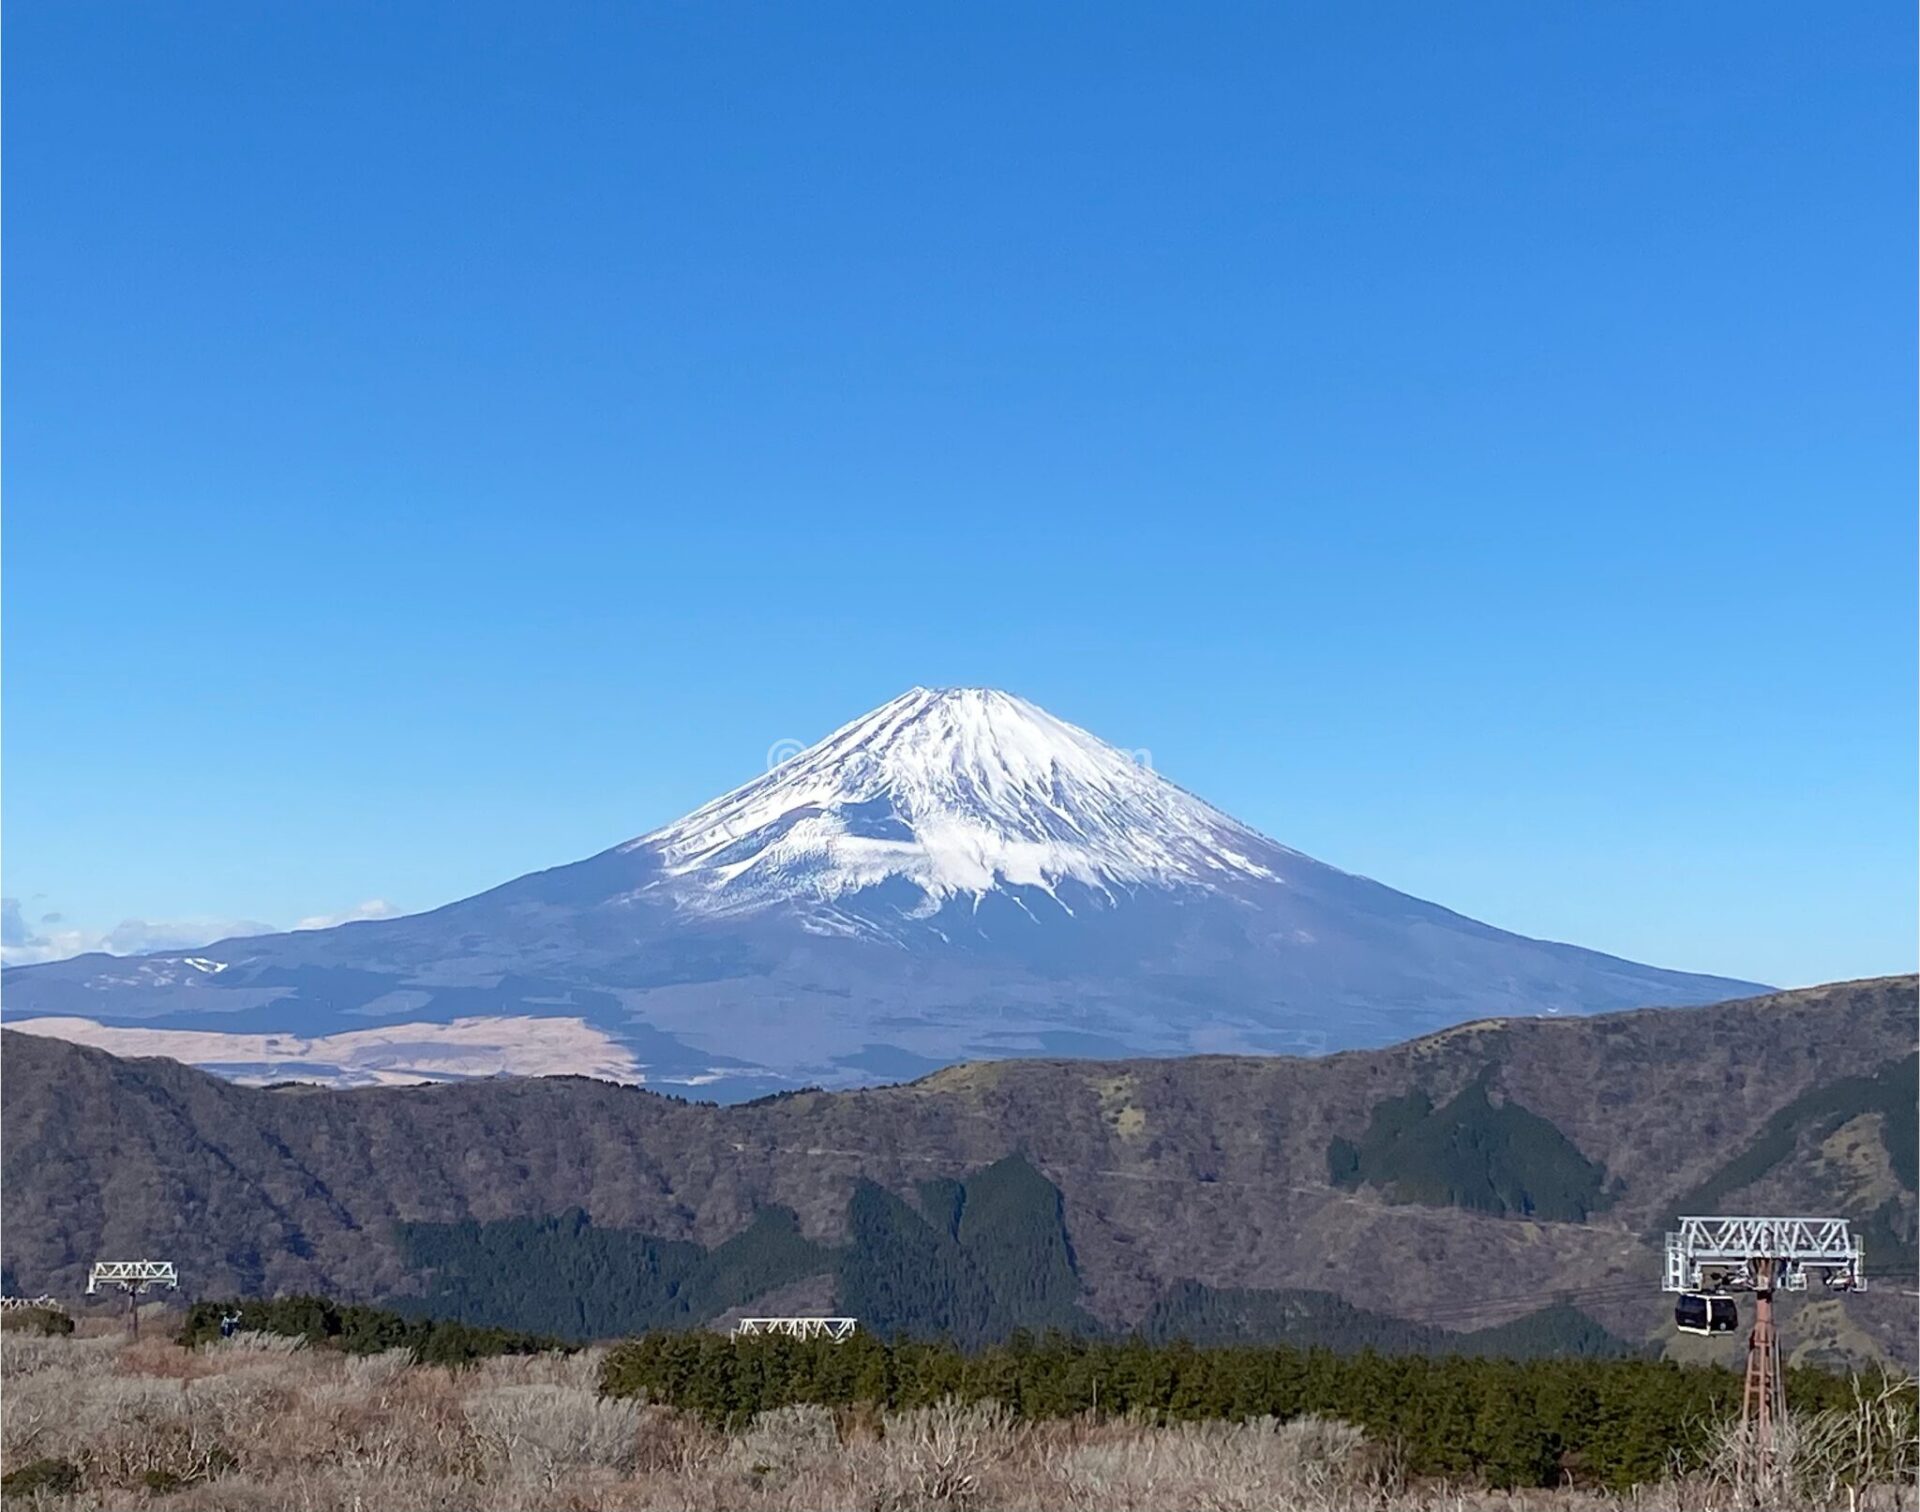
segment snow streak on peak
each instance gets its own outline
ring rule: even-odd
[[[930,913],[949,900],[1014,884],[1053,893],[1068,879],[1108,895],[1142,886],[1200,885],[1274,874],[1254,858],[1280,849],[1106,743],[1024,700],[994,689],[913,689],[848,725],[741,788],[630,845],[655,849],[681,902],[702,912],[733,912],[787,900],[827,902],[898,879],[921,894],[915,912]]]

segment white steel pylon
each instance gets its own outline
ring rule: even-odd
[[[41,1310],[63,1313],[67,1311],[65,1304],[51,1294],[43,1294],[35,1297],[13,1296],[0,1296],[0,1311],[31,1310]]]
[[[1865,1284],[1861,1245],[1846,1219],[1819,1217],[1680,1217],[1678,1230],[1666,1234],[1666,1275],[1663,1289],[1669,1292],[1700,1290],[1711,1274],[1724,1273],[1737,1279],[1756,1257],[1771,1259],[1781,1268],[1773,1279],[1788,1290],[1805,1290],[1810,1272],[1820,1272],[1829,1287],[1863,1291]],[[1752,1283],[1749,1275],[1745,1284],[1734,1278],[1725,1283],[1743,1289]]]
[[[742,1318],[735,1323],[731,1336],[737,1338],[764,1335],[782,1335],[802,1339],[826,1338],[835,1342],[842,1342],[851,1337],[857,1328],[857,1319],[849,1317],[788,1316]]]
[[[137,1338],[138,1328],[138,1303],[140,1295],[153,1286],[162,1286],[177,1290],[178,1277],[175,1265],[171,1260],[97,1260],[90,1268],[86,1291],[90,1295],[96,1294],[102,1286],[117,1286],[128,1294],[130,1330]]]

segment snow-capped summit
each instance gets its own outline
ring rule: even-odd
[[[1320,862],[1256,833],[1094,736],[1015,696],[990,689],[913,689],[683,819],[583,860],[528,875],[426,914],[243,939],[128,961],[93,955],[6,972],[7,1019],[130,1054],[169,1053],[243,1078],[359,1081],[566,1069],[737,1098],[793,1086],[902,1078],[962,1059],[1027,1054],[1115,1057],[1213,1052],[1310,1052],[1381,1044],[1476,1018],[1713,1001],[1753,989],[1753,983],[1674,972],[1500,930]]]
[[[658,851],[669,884],[690,908],[724,914],[802,897],[825,903],[899,879],[918,892],[920,913],[1007,886],[1036,889],[1072,911],[1059,889],[1071,881],[1108,899],[1142,885],[1203,885],[1226,877],[1271,878],[1252,853],[1272,844],[1159,776],[1142,762],[1012,694],[984,688],[925,689],[917,686],[688,817],[629,844]]]

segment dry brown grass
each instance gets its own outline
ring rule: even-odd
[[[1577,1491],[1506,1494],[1434,1485],[1406,1486],[1393,1457],[1348,1424],[1313,1418],[1165,1426],[1090,1418],[1023,1424],[992,1404],[886,1414],[797,1407],[766,1414],[731,1436],[663,1407],[599,1397],[599,1353],[492,1360],[464,1372],[416,1365],[403,1353],[356,1358],[245,1334],[195,1352],[156,1338],[7,1336],[0,1351],[0,1467],[12,1472],[37,1461],[66,1461],[80,1472],[79,1492],[40,1495],[29,1504],[50,1508],[149,1507],[189,1512],[434,1512],[476,1508],[667,1512],[959,1509],[1242,1512],[1358,1512],[1429,1508],[1460,1512],[1597,1512],[1616,1507],[1697,1512],[1754,1505],[1756,1494],[1727,1471],[1647,1488],[1626,1501]],[[1785,1469],[1761,1494],[1764,1506],[1847,1506],[1844,1491],[1819,1468],[1843,1464],[1849,1436],[1871,1431],[1876,1404],[1869,1394],[1853,1420],[1798,1425]],[[1912,1507],[1887,1486],[1857,1504],[1863,1508]]]

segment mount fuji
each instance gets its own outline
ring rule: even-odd
[[[1305,1053],[1374,1046],[1478,1018],[1701,1003],[1763,991],[1756,983],[1669,971],[1502,931],[1315,860],[1257,833],[1081,729],[998,690],[915,688],[681,820],[587,859],[530,875],[427,913],[130,958],[90,955],[5,973],[7,1024],[128,1053],[164,1053],[243,1080],[308,1079],[349,1085],[504,1073],[582,1073],[730,1100],[808,1084],[842,1085],[915,1076],[958,1060],[1032,1055],[1110,1057],[1218,1052]]]

